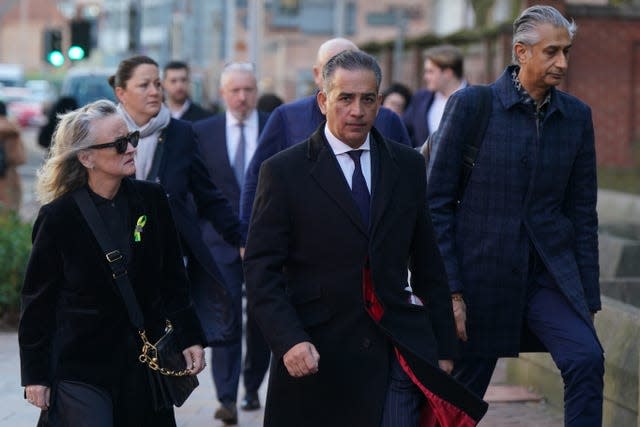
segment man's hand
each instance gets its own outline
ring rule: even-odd
[[[457,293],[452,294],[452,303],[457,335],[459,339],[466,342],[467,341],[466,324],[466,305],[463,299],[461,294]]]
[[[187,369],[189,370],[191,375],[195,375],[202,371],[206,367],[205,356],[202,346],[198,345],[194,345],[183,350],[183,355],[185,359],[187,365]]]
[[[31,404],[37,407],[42,410],[48,410],[50,403],[50,388],[46,386],[40,385],[27,385],[25,388],[25,393],[27,401]]]
[[[452,360],[439,360],[438,363],[440,368],[448,374],[451,374],[452,370],[453,370],[454,364]]]
[[[284,364],[291,376],[296,377],[301,377],[313,374],[318,372],[320,356],[313,344],[309,342],[302,342],[295,345],[284,354],[283,359]]]

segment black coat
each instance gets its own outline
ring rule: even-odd
[[[204,119],[213,115],[213,113],[203,108],[197,104],[192,101],[189,107],[183,114],[180,118],[182,120],[193,122]]]
[[[112,274],[98,243],[69,192],[41,208],[33,229],[33,245],[22,291],[22,308],[19,332],[22,384],[52,385],[56,380],[74,380],[102,386],[111,389],[120,381],[123,366],[136,358],[140,341],[130,321],[122,299],[112,278]],[[131,233],[128,275],[145,318],[146,329],[156,340],[161,332],[166,316],[177,327],[183,348],[203,343],[204,339],[188,291],[188,284],[176,231],[164,191],[159,185],[125,179],[121,189],[128,201]],[[141,241],[133,242],[133,228],[140,215],[147,215],[147,222],[143,229]]]
[[[433,373],[440,381],[454,382],[436,367],[438,359],[452,359],[455,354],[455,334],[451,302],[444,269],[435,240],[426,203],[424,160],[415,150],[384,139],[376,130],[372,130],[372,203],[370,232],[365,229],[342,172],[320,126],[310,139],[272,157],[262,165],[246,251],[245,270],[249,304],[274,354],[265,413],[265,426],[325,426],[338,424],[353,427],[379,426],[387,387],[392,343],[407,352],[418,369]],[[321,354],[318,374],[296,379],[289,375],[281,359],[292,346],[304,341],[311,341]],[[369,315],[363,295],[363,271],[368,258],[375,293],[384,306],[384,314],[378,320]],[[411,271],[411,284],[416,294],[427,302],[424,308],[409,304],[406,291],[408,266]]]

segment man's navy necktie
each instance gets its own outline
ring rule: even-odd
[[[364,226],[368,228],[370,219],[370,194],[362,171],[360,158],[363,150],[353,150],[346,153],[352,158],[355,166],[352,178],[352,185],[351,187],[352,195],[361,214]]]
[[[239,135],[238,144],[236,149],[233,168],[240,188],[242,188],[244,179],[245,155],[245,146],[246,144],[244,132],[244,125],[243,121],[238,123],[239,129]]]

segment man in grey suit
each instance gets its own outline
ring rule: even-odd
[[[226,111],[204,120],[194,123],[193,127],[199,141],[202,154],[212,179],[228,200],[237,216],[241,188],[246,168],[255,152],[258,136],[266,121],[267,115],[256,110],[258,88],[252,64],[235,62],[229,64],[223,69],[220,79],[220,94],[226,106]],[[211,369],[220,405],[214,417],[228,424],[235,424],[237,420],[236,403],[241,366],[241,330],[238,330],[235,339],[229,342],[211,343]],[[244,410],[259,409],[258,391],[268,367],[270,352],[250,313],[247,313],[246,341],[247,345],[243,379],[247,393],[241,405]],[[237,250],[229,246],[207,222],[201,222],[205,242],[223,275],[227,287],[230,291],[234,311],[237,318],[242,318],[242,285],[244,281],[241,260]],[[237,327],[241,329],[240,322]]]

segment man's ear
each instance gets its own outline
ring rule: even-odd
[[[92,169],[94,166],[94,162],[92,150],[82,150],[77,153],[77,157],[80,162],[84,167],[88,169]]]
[[[320,88],[322,87],[322,67],[319,67],[316,63],[313,67],[313,69],[314,81],[317,87]]]
[[[327,96],[323,90],[320,90],[317,94],[317,102],[320,109],[323,115],[326,115],[327,108],[326,105],[327,100]]]
[[[527,45],[525,45],[522,43],[516,43],[514,47],[515,56],[518,61],[518,63],[526,63],[530,55],[530,53]]]

